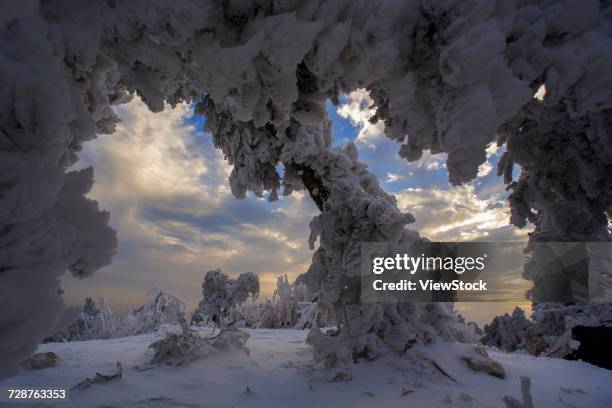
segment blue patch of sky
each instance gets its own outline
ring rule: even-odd
[[[337,106],[334,106],[328,99],[326,105],[328,116],[332,122],[332,133],[334,137],[333,147],[344,147],[347,143],[356,139],[359,129],[346,119],[337,114]],[[345,97],[341,95],[340,102],[342,103]]]
[[[448,177],[445,167],[441,166],[436,169],[428,169],[421,167],[416,163],[410,163],[398,156],[399,144],[389,139],[385,138],[377,143],[375,147],[360,146],[360,160],[368,165],[369,170],[376,175],[383,188],[391,194],[408,188],[424,188],[428,187],[449,188]],[[332,121],[332,130],[334,137],[334,147],[344,147],[346,143],[355,141],[360,129],[348,120],[339,115],[335,106],[328,100],[327,105],[328,116]],[[389,174],[399,177],[395,180],[389,179]],[[344,102],[344,96],[340,96],[340,102]],[[442,159],[441,163],[446,162]]]

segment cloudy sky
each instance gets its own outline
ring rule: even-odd
[[[119,248],[114,262],[90,278],[78,280],[67,275],[63,281],[67,303],[81,304],[85,296],[106,297],[116,311],[140,306],[148,289],[158,287],[175,294],[194,307],[201,297],[201,282],[206,271],[220,267],[231,276],[251,270],[260,276],[263,295],[271,295],[277,276],[287,273],[291,280],[308,268],[312,254],[307,245],[309,219],[318,211],[309,198],[301,193],[269,203],[250,194],[245,200],[237,200],[231,195],[227,180],[230,169],[220,152],[214,149],[211,135],[202,131],[203,120],[193,116],[190,107],[185,104],[154,115],[140,102],[136,100],[117,109],[122,121],[114,135],[103,135],[86,145],[75,168],[95,167],[95,184],[90,196],[111,212],[111,224],[119,233]],[[418,162],[409,163],[397,156],[399,145],[384,137],[382,124],[370,125],[369,100],[365,92],[359,91],[342,98],[340,107],[328,106],[337,146],[352,140],[357,144],[361,158],[378,177],[385,189],[397,196],[400,207],[412,213],[418,221],[410,226],[433,241],[526,241],[527,231],[508,226],[508,210],[504,185],[493,169],[502,151],[492,145],[488,150],[489,161],[480,168],[479,176],[472,184],[456,187],[448,185],[444,155],[425,154]],[[492,314],[513,307],[507,305],[463,304],[461,310],[477,321],[486,321]]]

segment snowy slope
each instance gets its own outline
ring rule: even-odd
[[[124,366],[123,377],[118,381],[81,390],[70,391],[68,401],[30,406],[112,407],[267,407],[386,407],[504,407],[501,398],[506,394],[520,399],[519,377],[526,375],[532,379],[532,393],[536,407],[612,407],[612,372],[586,363],[535,357],[523,354],[508,354],[489,350],[489,354],[503,365],[508,376],[503,380],[470,370],[457,356],[471,345],[452,343],[442,343],[423,349],[413,350],[403,357],[386,357],[373,362],[362,362],[332,369],[313,367],[310,347],[304,343],[306,331],[276,329],[249,330],[251,336],[247,344],[251,351],[249,356],[242,354],[221,354],[180,367],[161,367],[139,372],[133,368],[148,360],[147,344],[162,336],[164,332],[123,338],[67,343],[53,343],[41,345],[38,351],[52,351],[59,354],[61,361],[58,367],[22,373],[15,377],[0,382],[0,388],[70,388],[86,377],[92,377],[95,372],[112,373],[118,359]],[[422,358],[427,352],[455,381],[443,375],[427,360]],[[329,382],[339,371],[351,375],[353,380]],[[17,407],[29,406],[20,402]]]

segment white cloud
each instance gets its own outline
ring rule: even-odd
[[[345,101],[338,107],[337,111],[338,115],[348,120],[359,129],[355,141],[373,149],[379,141],[384,137],[384,123],[381,121],[375,124],[371,124],[369,120],[374,114],[374,109],[369,109],[373,102],[365,89],[359,89],[347,95]]]
[[[210,269],[221,268],[231,274],[252,271],[261,274],[263,293],[271,294],[277,276],[287,272],[292,278],[305,271],[313,254],[307,247],[308,225],[317,209],[303,193],[282,199],[280,203],[271,204],[253,197],[238,201],[231,195],[227,181],[231,168],[225,162],[221,153],[212,146],[211,137],[195,127],[190,106],[182,105],[153,114],[141,102],[135,101],[119,109],[122,122],[113,135],[105,135],[85,146],[80,166],[94,165],[96,181],[90,195],[111,211],[111,223],[119,235],[118,255],[113,263],[88,280],[80,282],[67,278],[64,284],[68,301],[81,304],[85,295],[106,295],[113,305],[123,308],[136,306],[150,287],[157,286],[181,296],[193,306],[201,296],[200,284],[204,273]]]
[[[430,151],[425,150],[420,159],[412,163],[417,167],[429,171],[438,170],[446,167],[446,162],[447,154],[444,153],[432,155]]]
[[[487,161],[480,167],[477,179],[480,188],[478,193],[474,183],[456,187],[438,187],[408,188],[395,193],[401,208],[412,213],[416,219],[416,223],[411,226],[424,236],[434,240],[442,241],[457,240],[465,241],[474,240],[507,241],[527,240],[527,230],[519,230],[509,224],[509,209],[506,197],[507,193],[501,180],[482,179],[493,172],[493,158],[498,157],[504,148],[492,143],[486,150]],[[409,163],[398,157],[395,150],[390,151],[389,144],[394,144],[384,137],[384,128],[380,122],[375,126],[370,124],[368,120],[374,114],[370,108],[372,101],[365,90],[358,90],[346,96],[344,103],[339,106],[337,111],[340,116],[348,120],[359,129],[356,141],[358,147],[368,147],[360,154],[363,161],[387,183],[415,180],[418,176],[419,185],[426,185],[446,169],[446,154],[433,154],[429,151],[425,151],[419,160]]]
[[[493,169],[493,165],[490,159],[494,156],[498,156],[503,149],[503,145],[498,147],[496,143],[492,143],[487,147],[486,151],[486,161],[479,167],[477,177],[483,177],[489,175]]]
[[[396,193],[399,207],[404,210],[412,213],[417,221],[410,227],[419,231],[421,235],[435,241],[521,241],[527,239],[527,231],[519,230],[509,225],[509,208],[504,197],[497,195],[487,199],[479,197],[473,184],[454,187],[449,189],[429,188],[409,188]]]
[[[446,160],[447,154],[433,154],[429,151],[424,151],[420,159],[413,162],[407,162],[397,154],[399,147],[396,143],[386,138],[384,132],[384,123],[380,121],[373,125],[368,121],[374,114],[374,110],[370,108],[373,102],[365,89],[360,89],[345,96],[343,103],[336,109],[339,116],[349,121],[353,126],[357,127],[358,131],[355,142],[359,148],[366,148],[361,155],[362,159],[375,170],[384,165],[388,167],[418,169],[424,171],[434,171],[446,168]],[[407,174],[403,174],[393,171],[387,171],[387,182],[394,182],[405,178]],[[414,176],[412,172],[408,171],[407,176]]]
[[[538,89],[534,95],[534,98],[541,102],[543,102],[544,99],[547,93],[547,91],[546,84],[541,84]]]
[[[153,115],[141,102],[132,102],[119,110],[123,122],[113,135],[106,135],[86,145],[82,156],[82,166],[94,165],[96,182],[90,195],[111,211],[111,223],[119,232],[118,254],[113,264],[83,282],[67,277],[66,294],[69,301],[80,304],[84,296],[107,296],[115,308],[136,307],[150,286],[157,286],[181,296],[193,306],[201,296],[200,282],[205,271],[219,267],[232,274],[250,271],[259,273],[264,294],[271,294],[277,277],[285,272],[293,279],[308,268],[313,253],[307,248],[308,224],[317,210],[307,194],[297,193],[273,205],[251,196],[245,200],[237,200],[231,196],[227,180],[230,170],[219,151],[213,148],[210,135],[205,134],[190,121],[192,111],[186,104]],[[400,206],[416,215],[417,223],[413,225],[422,235],[434,240],[517,240],[526,238],[526,233],[508,226],[508,211],[502,189],[490,192],[487,199],[481,200],[472,185],[448,189],[434,188],[405,189],[397,193]],[[344,117],[361,126],[357,143],[362,148],[366,141],[379,150],[363,156],[374,172],[391,183],[427,176],[443,170],[445,155],[432,155],[427,151],[418,162],[408,164],[396,156],[393,143],[384,137],[382,130],[369,124],[368,101],[364,91],[358,91],[347,104],[341,106]]]
[[[397,181],[403,177],[399,176],[401,175],[390,173],[391,172],[387,173],[387,177],[386,181],[390,183]]]

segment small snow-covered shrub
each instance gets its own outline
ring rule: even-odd
[[[151,343],[149,347],[154,350],[154,354],[151,359],[150,364],[155,364],[178,365],[224,351],[239,350],[248,353],[248,349],[244,346],[249,338],[249,334],[241,330],[235,329],[223,329],[217,336],[206,338],[202,337],[186,325],[182,326],[182,333],[167,332],[165,338]]]
[[[310,295],[305,285],[297,283],[290,283],[285,275],[277,278],[277,285],[271,300],[266,298],[263,302],[257,302],[256,298],[251,298],[233,307],[229,312],[228,325],[239,327],[274,328],[296,328],[300,329],[328,326],[333,323],[332,315],[328,308],[321,307],[315,302],[310,302]]]
[[[534,324],[526,318],[525,313],[521,308],[516,307],[510,316],[508,313],[500,316],[496,316],[490,324],[484,326],[484,335],[480,341],[485,345],[497,347],[502,350],[509,352],[525,348],[525,341],[526,331]]]
[[[612,321],[612,303],[600,302],[588,303],[565,304],[559,303],[542,303],[534,305],[533,319],[535,324],[526,332],[526,347],[528,352],[535,355],[545,354],[550,356],[566,358],[573,353],[578,346],[577,342],[572,337],[572,329],[576,326],[597,326]]]
[[[135,313],[139,321],[139,326],[142,331],[148,331],[156,329],[164,324],[175,324],[183,319],[187,318],[189,313],[184,302],[175,296],[156,288],[149,291],[145,299],[144,305],[139,309]]]
[[[533,355],[543,355],[561,358],[571,358],[581,343],[572,337],[572,329],[577,326],[595,327],[612,320],[612,306],[608,303],[593,303],[567,304],[547,302],[534,305],[533,322],[527,319],[523,310],[516,308],[511,315],[506,314],[494,318],[492,322],[484,327],[484,335],[481,340],[483,344],[497,347],[507,352],[523,349]]]

